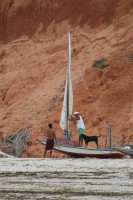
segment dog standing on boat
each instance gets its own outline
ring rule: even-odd
[[[101,137],[101,134],[98,135],[100,136],[88,136],[84,134],[81,134],[81,137],[84,139],[85,145],[86,148],[88,146],[88,142],[95,142],[97,146],[98,149],[98,137]]]

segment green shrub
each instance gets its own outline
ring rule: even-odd
[[[130,54],[128,57],[129,60],[132,61],[133,61],[133,54]]]
[[[104,57],[102,57],[98,59],[93,61],[92,67],[98,68],[102,69],[108,66],[107,61]]]

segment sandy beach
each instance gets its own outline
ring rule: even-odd
[[[8,200],[12,199],[16,200],[20,199],[24,200],[32,199],[67,200],[106,200],[119,200],[123,199],[125,200],[129,200],[133,198],[133,160],[129,159],[121,160],[122,159],[114,160],[108,159],[104,160],[98,159],[52,159],[48,158],[44,159],[26,158],[27,159],[17,158],[0,158],[0,199],[3,200],[8,199]]]

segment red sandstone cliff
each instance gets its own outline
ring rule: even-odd
[[[57,132],[58,137],[62,135],[59,124],[63,95],[63,89],[64,85],[67,61],[67,25],[69,20],[71,27],[72,53],[72,75],[74,90],[74,110],[79,110],[83,116],[86,126],[86,134],[94,134],[101,133],[100,146],[104,145],[106,129],[106,121],[112,123],[112,130],[113,136],[126,136],[126,141],[132,140],[133,128],[133,74],[132,61],[129,57],[133,55],[133,46],[132,42],[133,36],[133,0],[83,0],[33,0],[0,0],[0,95],[0,134],[6,133],[8,134],[31,123],[34,125],[31,131],[32,135],[32,144],[27,149],[23,156],[39,157],[43,155],[43,146],[35,141],[36,138],[42,137],[43,133],[43,129],[49,121],[52,121]],[[109,66],[101,70],[95,69],[91,67],[93,61],[102,56],[106,57]],[[72,125],[74,138],[77,138],[76,127]],[[93,97],[94,103],[90,102],[90,94]],[[55,153],[54,156],[60,156]],[[101,120],[102,115],[103,121]]]

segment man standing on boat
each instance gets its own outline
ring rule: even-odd
[[[85,127],[82,117],[81,117],[79,112],[77,111],[73,113],[75,114],[74,115],[75,117],[70,116],[70,119],[69,120],[77,123],[78,132],[79,140],[79,146],[82,146],[83,144],[83,137],[82,139],[81,134],[84,134],[85,130]]]
[[[45,149],[44,154],[44,158],[46,156],[47,150],[50,150],[50,158],[52,154],[52,150],[54,146],[54,139],[56,142],[57,143],[56,135],[54,130],[53,127],[52,123],[49,124],[48,125],[49,129],[47,129],[44,135],[45,136],[47,136],[47,140]]]

